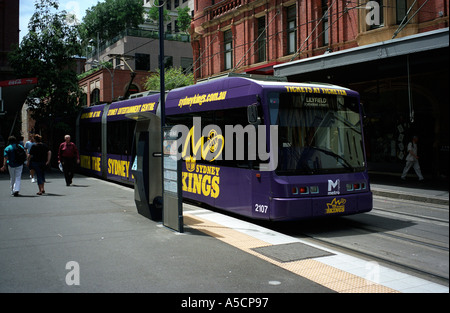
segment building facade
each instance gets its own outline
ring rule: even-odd
[[[15,45],[19,45],[19,0],[0,0],[0,81],[6,80],[14,78],[12,68],[9,66],[7,57],[8,53],[12,51]]]
[[[197,79],[232,71],[252,73],[273,74],[273,65],[378,42],[390,39],[406,16],[406,22],[416,10],[417,13],[395,37],[399,38],[435,29],[448,27],[448,1],[442,0],[431,1],[397,0],[389,1],[385,0],[369,1],[312,0],[305,1],[289,0],[195,0],[194,15],[191,27],[191,39],[195,63],[194,70]]]
[[[420,136],[421,167],[426,176],[448,178],[449,122],[448,117],[449,95],[444,86],[448,86],[448,41],[449,5],[447,0],[392,0],[362,1],[316,0],[303,1],[287,0],[197,0],[195,4],[194,19],[191,25],[191,37],[194,59],[194,73],[197,80],[229,72],[285,76],[291,81],[317,81],[341,85],[358,91],[365,106],[365,141],[370,171],[396,174],[402,172],[407,145],[412,134]]]

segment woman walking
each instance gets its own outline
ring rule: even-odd
[[[34,135],[35,143],[31,148],[28,158],[28,167],[31,163],[32,168],[36,171],[35,172],[39,189],[37,195],[41,195],[45,193],[44,185],[45,181],[45,168],[50,164],[51,156],[51,152],[47,145],[42,142],[42,138],[39,134]]]

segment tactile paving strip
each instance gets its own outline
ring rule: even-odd
[[[280,262],[289,262],[307,259],[333,255],[332,253],[301,243],[297,242],[296,243],[292,243],[273,245],[264,247],[252,248],[255,252],[262,254]]]
[[[287,261],[273,258],[273,253],[279,248],[273,248],[269,255],[267,251],[276,246],[250,236],[233,229],[227,227],[187,213],[184,213],[184,223],[191,228],[196,229],[215,238],[282,268],[326,287],[340,293],[399,293],[396,290],[377,284],[373,282],[310,258],[290,261],[288,260],[292,255],[288,256]],[[260,253],[257,251],[266,251],[266,253]],[[293,256],[298,258],[300,256]]]

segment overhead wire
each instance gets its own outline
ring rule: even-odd
[[[297,50],[291,60],[295,59],[298,55],[313,43],[326,31],[340,19],[343,17],[344,13],[348,13],[349,10],[356,9],[363,7],[369,2],[362,4],[355,5],[354,7],[347,7],[342,11],[335,11],[330,14],[330,10],[337,1],[333,0],[333,2],[324,14],[319,18],[299,24],[296,28],[296,32],[302,27],[309,24],[317,22],[313,29]],[[202,58],[206,57],[206,60],[191,73],[194,74],[205,66],[210,60],[216,56],[224,53],[224,50],[219,51],[210,55],[204,56],[213,42],[218,38],[219,31],[216,35],[203,50],[193,63],[182,72],[186,74],[194,68],[197,63],[201,61]],[[320,23],[327,14],[334,21],[328,25],[328,27],[321,32],[313,39],[308,43],[308,42]],[[253,52],[253,54],[248,57],[246,57],[253,47],[254,47],[261,35],[251,42],[251,45],[242,58],[236,64],[230,72],[233,72],[239,69],[241,64],[248,60],[248,58],[254,55],[257,51]],[[277,36],[287,31],[287,29],[281,29],[281,30],[272,34],[267,37],[267,42],[271,41],[273,37]],[[137,49],[155,40],[154,38],[138,47],[131,49],[127,53]],[[238,46],[234,46],[233,50],[237,49],[249,44],[249,43],[244,43]],[[264,30],[266,31],[268,27],[273,21],[276,16],[280,13],[278,11]],[[192,19],[194,21],[205,17],[207,13]],[[347,4],[352,3],[358,3],[353,1],[347,1]],[[332,17],[337,15],[337,19]]]
[[[336,0],[334,0],[332,4],[330,5],[322,16],[316,24],[314,28],[303,42],[302,44],[295,53],[293,57],[292,57],[290,61],[293,61],[298,55],[303,46],[309,39],[315,31],[325,17],[336,2]]]
[[[394,33],[392,39],[394,39],[404,28],[409,23],[428,1],[429,0],[426,0],[408,20],[403,24],[404,20],[407,16],[411,10],[416,1],[411,5],[409,9],[401,23],[397,29]]]
[[[271,21],[268,23],[264,29],[264,31],[260,33],[258,37],[255,39],[250,47],[231,71],[232,72],[233,72],[237,69],[239,64],[241,63],[243,59],[250,51],[253,47],[258,41],[261,36],[266,33],[267,29],[274,20],[280,13],[278,9],[276,13],[272,18]],[[245,62],[247,59],[246,57]]]

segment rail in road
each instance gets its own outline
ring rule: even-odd
[[[278,224],[274,228],[278,231],[291,236],[308,240],[313,243],[325,244],[346,253],[364,258],[368,258],[407,273],[448,286],[449,278],[449,207],[445,205],[374,196],[374,208],[370,213],[327,220]]]

